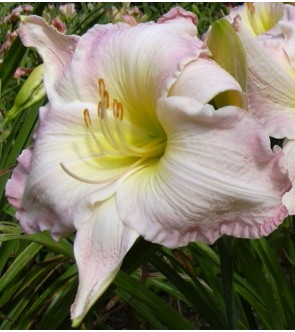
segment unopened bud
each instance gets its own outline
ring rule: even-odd
[[[246,92],[247,80],[247,63],[245,51],[243,46],[236,32],[229,22],[225,19],[220,19],[212,24],[212,26],[207,38],[207,45],[210,50],[212,54],[212,58],[224,69],[235,78],[240,85],[243,91]]]
[[[46,95],[43,83],[43,65],[38,65],[40,66],[36,67],[24,83],[20,89],[15,99],[14,103],[12,107],[6,114],[4,122],[5,124],[15,118],[19,113],[28,108],[34,105],[43,99]]]

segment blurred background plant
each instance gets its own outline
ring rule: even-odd
[[[235,239],[224,237],[211,246],[200,243],[192,243],[184,248],[171,250],[139,240],[125,258],[122,269],[111,286],[90,311],[82,324],[81,329],[289,329],[295,328],[295,244],[294,222],[290,216],[278,229],[267,238],[256,240]],[[0,156],[0,329],[71,329],[69,310],[77,289],[77,271],[72,250],[73,236],[58,242],[53,241],[48,232],[31,235],[24,235],[14,217],[15,210],[7,203],[4,192],[6,182],[21,150],[31,144],[31,136],[37,120],[38,108],[47,101],[43,94],[33,102],[29,102],[19,111],[11,111],[16,97],[31,71],[42,62],[33,50],[24,48],[16,34],[20,15],[36,14],[41,15],[59,31],[69,34],[82,34],[96,23],[106,23],[124,20],[131,24],[156,19],[169,10],[175,3],[77,3],[73,4],[49,3],[1,3],[0,8]],[[227,13],[229,4],[215,3],[181,3],[182,7],[197,14],[199,18],[198,29],[201,36],[211,24]]]

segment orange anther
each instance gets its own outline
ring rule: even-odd
[[[118,106],[117,117],[121,122],[123,119],[123,105],[120,103],[118,103]]]
[[[117,111],[118,107],[118,103],[116,99],[114,99],[113,102],[113,116],[116,118]]]
[[[99,88],[99,93],[102,98],[103,98],[105,89],[105,84],[103,80],[104,79],[100,79],[98,80]]]
[[[105,90],[103,94],[103,108],[105,109],[109,109],[109,94],[107,90]]]
[[[249,12],[251,13],[249,14],[254,14],[255,12],[255,6],[253,2],[246,2],[247,7]]]
[[[97,109],[98,117],[101,119],[103,119],[104,115],[104,111],[102,103],[103,102],[99,102]]]

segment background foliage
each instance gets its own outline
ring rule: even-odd
[[[294,221],[289,217],[271,236],[257,240],[246,240],[224,237],[211,246],[200,243],[192,243],[184,248],[172,250],[140,240],[134,246],[124,260],[122,269],[111,286],[88,314],[80,328],[87,329],[290,329],[295,328],[295,268]],[[4,3],[0,2],[0,52],[1,60],[0,77],[1,81],[0,124],[0,329],[71,329],[69,310],[77,289],[77,270],[72,251],[73,235],[59,242],[53,241],[47,232],[31,235],[24,235],[14,217],[15,212],[4,197],[5,184],[21,150],[31,144],[31,136],[36,123],[38,108],[46,102],[45,98],[33,106],[26,109],[4,124],[3,121],[26,77],[13,78],[18,67],[33,68],[39,64],[40,60],[34,51],[23,47],[18,37],[10,44],[5,44],[18,25],[18,17],[8,16],[21,3]],[[81,34],[96,23],[117,22],[120,13],[130,11],[134,4],[118,3],[75,3],[76,13],[63,16],[58,4],[34,3],[32,9],[35,14],[42,15],[50,23],[56,17],[66,26],[66,33]],[[223,16],[228,9],[221,3],[181,3],[182,7],[196,13],[199,18],[198,32],[203,33],[213,21]],[[156,19],[172,7],[174,3],[135,3],[142,13],[133,14],[140,20]]]

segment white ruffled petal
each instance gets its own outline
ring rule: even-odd
[[[118,190],[117,197],[119,213],[126,225],[134,229],[148,240],[170,247],[185,245],[190,241],[200,240],[212,243],[223,234],[251,238],[267,235],[277,227],[287,215],[287,209],[282,203],[282,195],[292,186],[284,168],[284,162],[281,150],[272,152],[269,146],[269,137],[258,120],[237,107],[226,107],[216,111],[209,105],[205,106],[191,99],[180,97],[169,97],[158,101],[158,115],[168,138],[167,147],[164,155],[159,161],[131,175]]]

